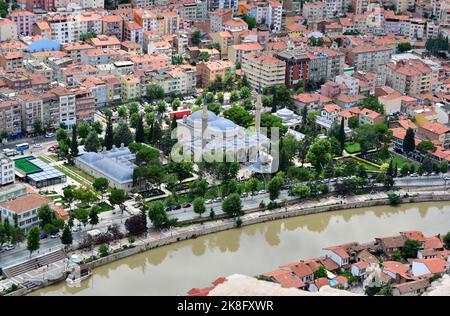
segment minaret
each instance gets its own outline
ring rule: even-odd
[[[262,98],[261,94],[258,94],[257,99],[257,101],[255,107],[255,126],[257,135],[261,134],[260,133],[261,117],[262,102]],[[258,137],[259,139],[259,136]]]

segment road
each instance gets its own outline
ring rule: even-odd
[[[423,176],[421,177],[413,177],[397,178],[395,181],[396,185],[403,188],[415,187],[440,186],[445,188],[449,183],[441,176],[431,176],[429,177]],[[118,224],[122,231],[125,231],[124,222],[132,214],[136,214],[140,210],[131,208],[132,202],[128,201],[126,206],[130,213],[110,215],[100,214],[101,222],[93,228],[105,232],[110,224]],[[0,267],[9,266],[20,262],[29,258],[29,253],[24,242],[15,249],[0,254]],[[250,210],[258,207],[263,200],[266,205],[270,202],[268,193],[242,198],[243,210]],[[192,207],[187,208],[183,208],[169,212],[170,218],[176,218],[180,221],[192,220],[198,218],[198,214],[194,212]],[[55,239],[48,238],[41,241],[40,254],[54,250],[62,246],[59,238]],[[203,216],[208,216],[212,207],[216,215],[224,214],[221,207],[221,202],[206,205],[206,211]],[[89,225],[79,233],[73,233],[74,241],[80,240],[90,228]],[[287,190],[282,190],[280,194],[279,201],[296,199],[294,197],[290,197]],[[335,190],[331,184],[330,191]]]

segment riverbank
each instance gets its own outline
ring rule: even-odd
[[[127,240],[111,246],[111,255],[94,260],[88,263],[93,268],[97,268],[115,261],[124,258],[162,246],[172,244],[180,241],[235,228],[237,222],[233,219],[225,219],[217,221],[200,224],[196,224],[189,227],[179,227],[167,232],[155,233],[151,233],[145,238],[138,239],[130,249]],[[334,211],[381,205],[386,205],[390,203],[386,193],[375,193],[377,194],[347,197],[345,203],[341,203],[341,200],[336,197],[331,197],[325,200],[306,201],[301,204],[290,205],[279,209],[269,210],[262,210],[241,216],[242,226],[244,226],[291,217]],[[450,194],[445,191],[421,192],[409,197],[403,199],[403,203],[434,201],[446,201],[450,200]],[[76,253],[84,258],[89,258],[94,252],[90,251],[86,252],[77,251]]]

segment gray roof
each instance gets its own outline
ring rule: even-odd
[[[128,148],[116,148],[109,151],[102,153],[87,152],[75,159],[92,169],[102,174],[107,178],[109,178],[121,184],[132,182],[133,178],[133,172],[136,167],[132,162],[135,158],[135,154],[131,153]]]

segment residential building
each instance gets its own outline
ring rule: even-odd
[[[0,186],[2,186],[16,182],[15,181],[15,165],[14,161],[7,157],[0,156]]]
[[[197,63],[196,67],[197,77],[197,84],[201,87],[206,87],[211,81],[215,80],[216,77],[220,77],[224,79],[226,75],[233,75],[235,71],[235,65],[232,61],[228,61],[218,60],[220,61],[215,61],[201,62]]]
[[[432,258],[428,259],[414,259],[412,263],[412,274],[417,277],[426,276],[432,276],[439,275],[441,276],[448,271],[449,262],[440,258]]]
[[[255,53],[255,54],[263,51],[263,48],[259,43],[255,42],[254,43],[238,44],[229,46],[228,49],[228,58],[232,63],[236,63],[237,61],[241,62],[242,56],[245,54],[251,53]]]
[[[436,122],[429,122],[418,127],[417,133],[416,135],[419,139],[424,140],[430,141],[436,144],[436,145],[440,145],[447,149],[450,149],[450,127]]]
[[[252,88],[260,92],[265,88],[286,83],[285,80],[286,63],[274,57],[270,53],[256,54],[251,53],[243,55],[241,64],[242,75],[246,76]]]
[[[108,36],[113,36],[120,40],[124,39],[123,38],[123,18],[119,15],[107,15],[102,18],[103,28],[102,26],[103,31],[103,35],[104,34]]]
[[[32,35],[33,25],[35,23],[40,20],[40,16],[37,15],[32,12],[23,10],[15,10],[10,13],[10,17],[12,21],[16,24],[17,34],[17,36],[24,35],[24,36],[28,36]]]
[[[8,41],[10,40],[14,40],[18,38],[18,29],[16,23],[6,18],[0,18],[0,42]]]
[[[218,10],[209,12],[210,24],[210,31],[213,32],[221,32],[223,23],[228,20],[231,20],[233,16],[233,10],[231,9],[221,9],[223,10]]]
[[[288,48],[288,49],[275,53],[273,56],[285,62],[286,66],[285,73],[285,83],[289,88],[293,88],[299,85],[305,88],[308,80],[308,67],[310,59],[305,51],[300,49],[294,49]]]
[[[368,71],[377,73],[381,72],[385,63],[389,62],[394,49],[385,46],[363,45],[359,45],[361,46],[353,47],[347,54],[347,61],[349,65],[354,67],[358,71]]]
[[[325,19],[326,13],[326,7],[327,7],[326,3],[319,1],[315,2],[307,2],[303,4],[303,13],[302,15],[308,22],[309,23]]]
[[[408,60],[401,60],[397,62],[389,62],[385,64],[384,71],[386,79],[386,84],[401,93],[410,96],[417,96],[421,94],[431,92],[432,90],[432,69],[421,61],[417,59],[410,59]]]
[[[15,135],[20,134],[22,128],[22,124],[21,105],[16,101],[9,100],[0,101],[0,125],[4,131],[11,135]]]

